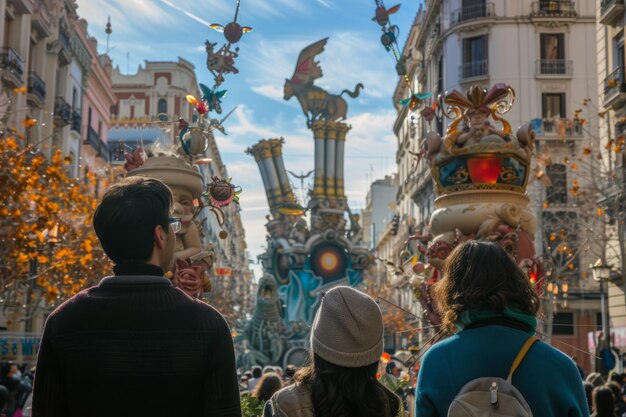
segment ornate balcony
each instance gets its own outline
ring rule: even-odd
[[[565,142],[571,140],[582,139],[584,134],[583,127],[579,121],[572,119],[552,118],[554,119],[538,119],[540,118],[532,120],[532,127],[538,141],[557,141]]]
[[[541,59],[536,61],[536,77],[556,78],[571,77],[573,73],[573,60],[553,59]]]
[[[59,29],[58,40],[59,44],[62,48],[59,52],[59,57],[61,64],[65,65],[69,65],[72,61],[71,50],[70,35],[62,29]]]
[[[69,124],[71,120],[72,113],[71,106],[67,103],[63,97],[57,95],[54,102],[54,119],[55,127],[61,128]]]
[[[80,136],[81,130],[81,126],[82,118],[81,114],[77,111],[76,110],[72,110],[71,130],[76,131]]]
[[[2,70],[1,76],[3,81],[8,84],[10,88],[19,87],[23,85],[24,62],[20,55],[12,48],[4,47],[6,48],[0,48],[0,67]]]
[[[475,20],[495,17],[494,8],[494,4],[490,2],[485,2],[485,3],[477,5],[468,6],[457,9],[451,13],[451,27],[455,26],[462,23]]]
[[[28,76],[27,93],[27,101],[29,105],[33,107],[38,108],[42,107],[45,102],[46,94],[46,84],[37,73],[33,72],[29,72]]]
[[[575,7],[575,2],[570,0],[540,0],[532,3],[532,7],[531,16],[548,17],[576,17],[577,13]]]
[[[459,66],[459,76],[462,82],[467,82],[482,79],[488,78],[488,60],[479,60],[465,63]]]
[[[616,108],[626,101],[626,86],[624,78],[624,67],[620,66],[607,76],[604,81],[604,106],[609,107]]]
[[[84,142],[84,144],[89,145],[96,153],[96,154],[106,162],[109,162],[110,158],[109,149],[106,143],[103,142],[96,131],[89,125],[87,136],[87,138]]]
[[[607,25],[611,25],[615,23],[619,22],[621,16],[622,18],[626,9],[624,4],[624,0],[601,0],[601,6],[600,23]]]

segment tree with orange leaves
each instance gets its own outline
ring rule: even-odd
[[[32,317],[38,308],[51,308],[85,288],[92,285],[110,269],[110,262],[102,250],[91,226],[91,217],[97,203],[94,193],[96,174],[88,174],[84,181],[67,176],[65,167],[71,160],[62,157],[61,151],[56,151],[50,159],[46,159],[42,153],[32,146],[26,145],[24,137],[10,136],[0,140],[0,187],[2,191],[2,201],[0,205],[0,239],[3,243],[0,247],[0,304],[5,315],[23,319]]]

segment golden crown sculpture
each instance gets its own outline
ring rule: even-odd
[[[472,86],[466,95],[454,90],[440,98],[444,115],[453,120],[449,127],[443,140],[435,133],[428,137],[428,157],[431,163],[433,177],[436,185],[436,193],[440,197],[456,193],[480,190],[498,190],[524,194],[528,180],[534,136],[529,124],[522,125],[514,135],[509,122],[499,116],[508,112],[514,103],[516,93],[509,85],[497,84],[488,90],[479,86]],[[499,128],[490,122],[489,118],[500,124]],[[465,125],[460,128],[461,121]]]

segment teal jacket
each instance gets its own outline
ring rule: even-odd
[[[506,378],[514,358],[530,334],[525,331],[501,325],[489,325],[466,329],[434,345],[424,356],[419,373],[416,391],[416,417],[445,417],[452,400],[466,383],[475,378],[490,376]],[[513,384],[522,394],[528,403],[535,417],[588,417],[589,412],[581,378],[575,365],[569,357],[556,349],[540,341],[534,344],[512,378]]]

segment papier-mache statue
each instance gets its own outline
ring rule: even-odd
[[[160,179],[169,186],[174,196],[173,216],[181,218],[182,227],[176,236],[176,247],[174,255],[175,263],[174,270],[169,274],[174,284],[192,297],[198,297],[204,292],[210,291],[210,282],[206,276],[206,272],[212,265],[214,258],[212,247],[203,247],[198,226],[194,220],[199,210],[193,203],[202,196],[203,190],[202,178],[196,166],[189,164],[186,160],[173,156],[158,155],[147,158],[142,165],[129,171],[128,176],[143,176]],[[135,167],[138,161],[133,161]]]

